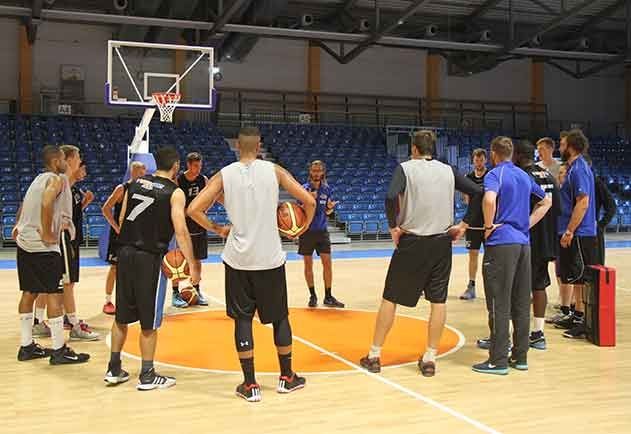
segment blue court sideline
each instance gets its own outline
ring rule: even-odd
[[[392,249],[375,249],[361,250],[349,250],[333,251],[332,255],[334,259],[359,259],[382,258],[386,258],[390,257],[392,253]],[[107,266],[106,262],[97,257],[81,258],[81,266],[86,267]],[[620,240],[616,241],[608,241],[605,248],[612,249],[631,248],[631,240]],[[15,269],[16,265],[15,260],[11,259],[0,260],[0,270]],[[210,254],[208,258],[204,263],[222,263],[220,255],[216,254]],[[288,252],[287,257],[288,261],[294,261],[301,260],[300,256],[293,252]],[[459,246],[453,248],[453,253],[459,255],[466,254],[466,248]]]

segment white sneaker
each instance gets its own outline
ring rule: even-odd
[[[175,386],[176,382],[175,378],[167,376],[163,376],[156,373],[154,369],[151,370],[141,375],[137,384],[137,389],[143,391],[151,390],[156,389],[163,389]]]
[[[92,331],[86,323],[81,321],[74,326],[70,332],[70,340],[75,340],[94,341],[100,339],[100,334]]]

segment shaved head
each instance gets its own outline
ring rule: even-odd
[[[245,127],[240,130],[238,138],[239,148],[242,152],[251,153],[256,152],[257,148],[260,143],[261,137],[259,129],[255,127]]]

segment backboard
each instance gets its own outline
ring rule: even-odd
[[[195,110],[214,110],[215,104],[213,47],[161,44],[111,40],[108,42],[107,65],[107,81],[105,87],[105,103],[111,106],[150,108],[157,107],[151,97],[154,92],[166,92],[181,93],[181,98],[176,109]]]

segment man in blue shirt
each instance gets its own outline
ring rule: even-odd
[[[563,284],[574,284],[574,296],[576,303],[575,312],[562,320],[555,323],[555,327],[567,329],[563,336],[569,338],[585,338],[583,291],[585,267],[598,264],[597,229],[595,198],[595,186],[593,173],[582,155],[588,151],[588,140],[580,130],[572,130],[561,143],[560,148],[562,158],[567,162],[568,166],[566,178],[560,190],[561,200],[561,211],[558,221],[558,231],[560,238],[560,277]]]
[[[475,372],[504,375],[508,373],[509,364],[516,369],[528,370],[527,355],[529,344],[531,277],[530,237],[529,229],[543,218],[551,206],[551,200],[529,175],[512,163],[513,145],[511,139],[506,137],[496,137],[491,144],[491,160],[496,167],[485,176],[483,208],[485,235],[485,252],[483,262],[483,275],[491,335],[488,361],[472,366]],[[512,318],[514,333],[514,344],[511,360],[508,359],[509,341],[509,322]],[[540,199],[535,205],[531,214],[531,196]]]
[[[310,292],[309,307],[317,307],[317,296],[315,292],[313,269],[313,252],[316,251],[322,261],[325,289],[324,306],[342,308],[346,306],[331,294],[332,278],[331,244],[327,226],[327,216],[332,213],[337,203],[331,200],[332,192],[326,180],[325,164],[319,160],[315,160],[309,166],[309,181],[302,186],[311,193],[316,200],[316,212],[310,227],[304,234],[300,236],[298,254],[303,256],[305,279]]]

